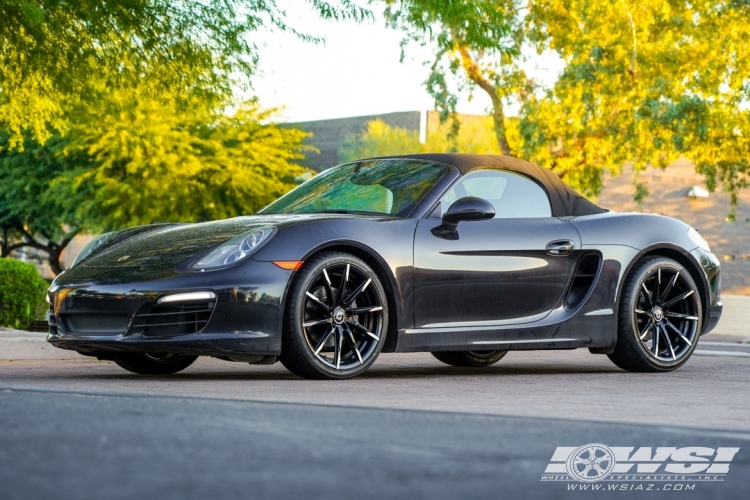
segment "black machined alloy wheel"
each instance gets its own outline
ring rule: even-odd
[[[293,284],[285,316],[285,322],[280,361],[293,373],[306,378],[325,379],[340,379],[353,377],[363,372],[375,361],[383,346],[388,322],[387,302],[384,290],[375,272],[363,261],[349,254],[336,252],[326,252],[315,257],[303,266]]]
[[[197,358],[196,356],[189,356],[171,353],[147,353],[145,354],[122,354],[114,359],[115,363],[126,370],[135,373],[145,375],[164,375],[173,374],[183,370],[190,366]]]
[[[484,367],[489,366],[497,362],[505,356],[508,351],[437,351],[431,353],[435,358],[444,363],[452,366],[461,367]]]
[[[608,356],[617,366],[630,371],[668,371],[677,368],[686,362],[696,347],[700,334],[702,322],[702,310],[698,289],[688,271],[678,263],[665,257],[646,257],[639,262],[628,277],[624,286],[620,307],[617,344],[614,352]]]

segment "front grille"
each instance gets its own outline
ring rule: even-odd
[[[144,336],[166,336],[187,334],[200,332],[207,325],[216,304],[212,301],[186,304],[159,304],[153,305],[144,312],[137,314],[131,331],[141,331]]]

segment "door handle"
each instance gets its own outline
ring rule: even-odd
[[[573,251],[574,247],[574,242],[571,240],[557,240],[551,242],[547,244],[546,249],[547,253],[551,255],[565,255],[569,254]]]

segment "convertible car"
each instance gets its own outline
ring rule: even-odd
[[[676,369],[689,359],[702,335],[714,328],[721,315],[719,262],[697,231],[681,221],[657,215],[609,212],[584,199],[548,170],[513,157],[457,154],[433,154],[367,159],[327,169],[253,215],[203,223],[141,226],[103,235],[84,248],[71,267],[55,279],[49,290],[49,341],[53,346],[112,361],[138,374],[169,374],[185,369],[200,355],[231,361],[266,364],[278,361],[300,377],[342,380],[363,373],[382,352],[431,352],[440,362],[459,367],[485,367],[498,361],[511,350],[588,348],[593,354],[606,354],[618,366],[629,371],[660,372]]]

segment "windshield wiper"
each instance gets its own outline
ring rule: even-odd
[[[320,210],[313,213],[325,213],[348,214],[357,214],[372,215],[387,216],[392,214],[387,214],[382,212],[368,211],[351,210],[339,209],[328,209],[324,210]]]

